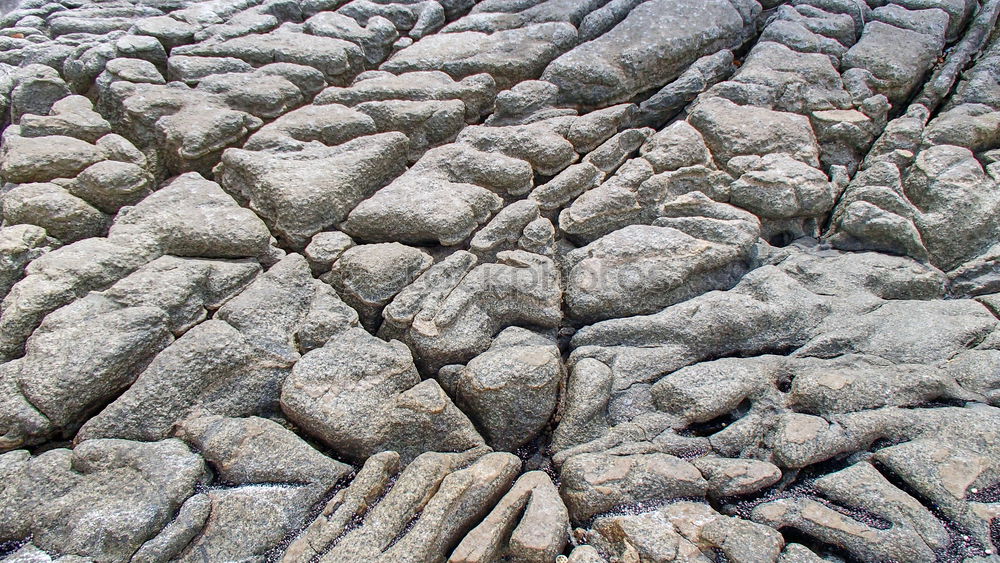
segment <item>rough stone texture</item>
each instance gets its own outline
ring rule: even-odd
[[[49,183],[30,183],[20,185],[4,194],[3,205],[5,221],[12,225],[23,224],[37,225],[56,238],[67,243],[79,240],[104,235],[109,218],[83,200],[77,197],[57,185]]]
[[[318,484],[327,487],[353,471],[349,466],[322,455],[289,430],[272,421],[256,417],[242,418],[226,418],[215,415],[191,418],[179,426],[177,435],[195,447],[217,472],[217,476],[225,482],[233,484],[276,483]]]
[[[701,56],[737,44],[749,19],[740,13],[740,9],[749,10],[756,2],[713,1],[704,2],[685,2],[655,1],[641,3],[629,12],[622,22],[600,37],[587,43],[554,61],[546,69],[541,78],[559,85],[561,101],[594,107],[627,100],[633,95],[648,89],[661,86],[677,77],[685,67]]]
[[[260,218],[240,206],[215,183],[206,180],[194,172],[179,177],[124,213],[119,212],[108,237],[155,245],[164,254],[211,258],[232,258],[263,255],[268,251],[269,233]]]
[[[475,266],[476,258],[469,253],[459,252],[429,269],[387,307],[381,334],[400,333],[413,347],[426,368],[436,369],[447,364],[467,361],[489,348],[492,338],[504,328],[520,324],[548,328],[556,327],[562,318],[559,274],[552,260],[543,256],[519,250],[499,253],[497,262]]]
[[[561,492],[569,508],[571,519],[575,522],[584,522],[596,515],[614,510],[617,506],[637,504],[651,501],[704,495],[706,484],[699,471],[687,462],[666,454],[617,455],[597,454],[582,454],[570,458],[562,468]]]
[[[405,161],[406,137],[398,133],[388,133],[378,136],[358,139],[335,147],[310,145],[300,152],[271,154],[232,148],[222,155],[221,183],[229,191],[249,200],[250,208],[267,220],[276,233],[294,245],[300,246],[317,233],[337,224],[362,200],[380,188],[401,171]]]
[[[745,272],[751,248],[758,232],[755,218],[731,208],[719,211],[716,217],[683,217],[661,220],[655,226],[635,225],[618,230],[568,255],[567,260],[571,267],[567,284],[567,304],[573,316],[587,321],[649,313],[715,288],[728,288]]]
[[[514,451],[534,439],[547,424],[555,409],[563,373],[558,348],[551,341],[518,327],[510,327],[501,332],[492,342],[490,349],[475,358],[466,366],[450,376],[446,384],[456,397],[457,405],[469,414],[483,433],[488,445],[497,450]]]
[[[994,561],[1000,548],[1000,196],[1000,1],[988,0],[0,0],[0,559],[7,561],[443,562],[710,563]]]
[[[2,493],[5,507],[2,520],[2,537],[11,539],[31,535],[33,544],[50,553],[82,556],[100,551],[109,559],[124,560],[169,521],[182,502],[210,477],[204,462],[181,442],[174,439],[160,442],[144,443],[121,440],[94,440],[70,450],[59,448],[34,456],[22,450],[2,455],[5,478]]]
[[[434,262],[431,256],[415,248],[396,243],[384,243],[372,245],[358,245],[345,250],[333,264],[332,269],[324,277],[353,308],[357,310],[365,327],[374,331],[381,320],[382,309],[397,293],[410,284]]]
[[[353,329],[337,337],[325,346],[303,356],[282,387],[281,407],[294,422],[306,428],[340,454],[353,459],[364,459],[376,452],[388,449],[398,449],[405,459],[411,459],[423,451],[463,451],[482,444],[482,439],[465,416],[433,380],[421,382],[408,350],[398,341],[386,343],[359,329]]]
[[[396,74],[415,71],[442,70],[454,78],[459,79],[481,73],[488,73],[496,82],[498,87],[505,88],[527,79],[537,78],[551,60],[573,45],[576,39],[576,31],[570,24],[561,22],[546,22],[490,34],[474,31],[469,31],[434,35],[423,38],[392,56],[379,68]]]
[[[0,228],[0,295],[5,297],[15,283],[23,279],[25,267],[34,260],[49,251],[54,244],[52,239],[48,237],[46,231],[40,227],[32,225],[19,225]]]
[[[561,552],[566,543],[566,532],[569,526],[568,513],[551,479],[544,472],[534,471],[523,474],[482,523],[470,532],[450,556],[451,561],[467,563],[488,561],[504,556],[527,562],[551,561]]]

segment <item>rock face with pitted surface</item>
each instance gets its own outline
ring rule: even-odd
[[[991,562],[1000,547],[1000,0],[0,0],[0,562],[597,563]]]

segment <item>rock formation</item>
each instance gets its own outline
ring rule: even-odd
[[[316,562],[593,563],[984,562],[1000,558],[1000,0],[24,0],[0,4],[0,562]]]

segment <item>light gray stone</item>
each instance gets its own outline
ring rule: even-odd
[[[231,258],[261,256],[267,252],[270,235],[264,223],[252,212],[242,207],[216,183],[206,180],[196,173],[188,173],[173,180],[135,206],[119,212],[109,233],[110,238],[154,245],[164,253],[176,255],[212,258]]]
[[[121,440],[94,440],[71,449],[57,448],[32,457],[24,450],[4,454],[1,458],[6,471],[2,493],[4,508],[0,536],[10,540],[31,536],[34,545],[54,555],[74,555],[93,560],[103,558],[124,560],[169,522],[183,501],[194,493],[195,487],[207,483],[209,476],[204,462],[181,442],[174,439],[151,443],[144,443]]]
[[[343,252],[323,279],[333,286],[347,303],[357,310],[362,324],[373,332],[380,323],[382,310],[398,292],[411,283],[433,263],[433,258],[422,250],[397,243],[352,246]]]
[[[433,379],[421,382],[408,349],[399,342],[384,342],[359,329],[352,329],[336,337],[325,346],[303,356],[283,384],[281,395],[282,410],[296,423],[348,459],[364,459],[380,451],[393,449],[409,460],[426,451],[463,451],[482,444],[482,439],[463,413],[456,408]],[[338,401],[328,401],[323,397],[338,397]]]
[[[278,234],[294,246],[303,247],[313,235],[339,223],[360,201],[369,196],[399,174],[405,164],[408,139],[402,133],[387,133],[358,139],[335,147],[312,145],[303,151],[287,153],[268,153],[235,149],[227,150],[223,155],[220,181],[225,188],[249,200],[251,208],[265,218]]]
[[[518,327],[509,327],[496,336],[488,350],[470,361],[454,378],[450,390],[460,408],[467,413],[482,431],[488,445],[496,450],[515,451],[535,438],[548,423],[555,410],[563,375],[559,351],[553,342],[539,335]]]

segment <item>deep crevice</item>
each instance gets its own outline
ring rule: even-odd
[[[972,537],[964,527],[950,519],[944,514],[935,502],[925,496],[902,477],[882,462],[872,458],[871,465],[888,481],[894,486],[918,502],[933,516],[941,523],[946,530],[950,541],[947,547],[935,551],[938,561],[949,563],[958,563],[969,557],[987,555],[986,548]]]
[[[768,244],[774,247],[783,248],[788,246],[798,238],[795,234],[788,231],[782,231],[771,236],[768,240]]]
[[[709,437],[724,429],[733,423],[743,418],[752,409],[752,401],[748,398],[744,398],[734,409],[710,420],[703,422],[690,424],[681,430],[677,431],[677,435],[691,437]]]
[[[864,563],[863,561],[855,557],[848,551],[840,547],[830,543],[825,542],[806,533],[794,527],[788,526],[778,530],[785,539],[786,545],[790,543],[798,543],[809,549],[821,558],[825,560],[843,563]]]
[[[11,555],[32,541],[31,535],[27,537],[19,540],[12,540],[4,542],[0,542],[0,558],[4,558]]]

